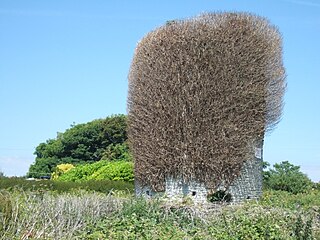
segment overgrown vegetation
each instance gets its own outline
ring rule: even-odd
[[[102,160],[92,164],[79,165],[60,175],[56,180],[61,181],[66,181],[81,182],[89,180],[109,180],[118,181],[120,180],[129,182],[133,182],[134,178],[133,167],[133,161],[117,161],[113,162]]]
[[[260,148],[265,132],[274,128],[281,116],[285,86],[285,71],[283,66],[281,37],[277,28],[264,18],[247,13],[225,12],[203,14],[193,18],[171,21],[149,33],[139,42],[134,55],[129,75],[128,114],[128,128],[130,148],[135,160],[135,176],[141,185],[146,185],[158,192],[164,191],[165,178],[169,176],[180,178],[185,182],[191,180],[205,183],[207,188],[214,190],[222,183],[227,186],[238,176],[244,161],[255,157],[254,148]]]
[[[219,207],[215,205],[195,206],[184,205],[176,206],[167,204],[160,199],[149,201],[142,199],[116,197],[104,194],[81,191],[60,194],[44,191],[15,191],[0,191],[0,222],[1,226],[0,239],[87,239],[91,240],[104,239],[171,239],[175,240],[182,239],[211,239],[215,240],[260,239],[281,239],[292,240],[301,239],[305,240],[320,239],[320,214],[319,191],[304,193],[305,198],[309,198],[310,202],[305,202],[304,206],[299,208],[296,204],[302,196],[280,191],[267,191],[260,202],[251,201],[239,206],[227,206]],[[122,197],[124,193],[118,192]],[[274,200],[276,195],[279,200]]]
[[[108,195],[96,193],[89,193],[81,191],[75,194],[67,193],[57,195],[49,192],[24,192],[14,191],[9,193],[1,191],[0,195],[6,195],[10,202],[12,211],[10,221],[6,220],[9,216],[0,214],[0,222],[2,226],[0,234],[0,239],[6,240],[11,239],[74,239],[73,237],[82,234],[82,229],[87,226],[93,226],[113,212],[119,209],[120,205],[120,199]]]
[[[308,188],[300,193],[289,191],[291,182],[285,180],[286,186],[285,191],[265,189],[260,201],[250,201],[238,206],[219,203],[229,200],[223,191],[212,195],[209,200],[213,202],[202,205],[192,205],[189,201],[180,203],[168,202],[161,198],[149,200],[133,198],[133,183],[118,181],[55,181],[51,180],[31,181],[20,178],[2,178],[0,182],[0,239],[87,239],[91,240],[106,239],[174,239],[214,239],[218,240],[261,239],[311,240],[320,238],[320,189],[317,189],[319,184],[312,184],[313,188]],[[277,177],[279,169],[284,168],[288,170],[281,176],[285,179],[294,173],[300,175],[300,168],[286,162],[275,164],[277,171],[272,168],[265,171],[265,175],[271,178],[274,173]],[[94,164],[91,170],[103,169],[103,165],[108,166],[119,163],[133,163],[129,161],[101,161]],[[59,177],[79,167],[76,166]]]
[[[48,191],[60,193],[65,192],[70,192],[78,190],[96,191],[97,192],[108,193],[111,191],[125,191],[133,194],[134,187],[132,182],[117,181],[105,180],[101,180],[97,181],[93,180],[80,182],[65,181],[45,180],[37,181],[39,180],[26,180],[22,178],[3,178],[0,182],[0,190],[12,190],[17,189],[15,190],[32,191],[39,191],[44,192]]]
[[[27,176],[30,177],[38,178],[42,176],[50,176],[58,164],[67,164],[67,163],[75,165],[79,164],[92,163],[102,159],[111,161],[116,160],[122,160],[127,159],[131,160],[126,143],[127,138],[126,123],[126,115],[114,115],[103,119],[99,119],[83,124],[72,125],[71,128],[62,133],[58,133],[56,139],[50,139],[43,143],[39,144],[36,148],[35,154],[36,156],[35,163],[30,166]]]

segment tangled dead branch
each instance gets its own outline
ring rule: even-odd
[[[228,186],[239,174],[243,162],[253,156],[253,146],[264,137],[265,132],[273,129],[280,119],[283,105],[283,96],[285,89],[285,72],[282,61],[282,40],[278,30],[265,19],[248,13],[209,13],[191,19],[172,21],[146,35],[139,43],[136,49],[129,74],[128,110],[129,140],[135,163],[135,178],[140,184],[149,186],[156,191],[164,191],[165,176],[181,177],[185,182],[193,180],[205,183],[209,189],[214,189],[222,182]]]

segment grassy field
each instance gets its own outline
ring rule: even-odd
[[[171,205],[160,199],[150,201],[134,198],[130,190],[112,188],[104,192],[100,192],[75,188],[59,192],[52,189],[28,188],[18,188],[4,189],[0,191],[0,239],[10,240],[17,239],[149,239],[267,239],[320,239],[320,190],[312,190],[308,193],[296,195],[280,191],[265,191],[260,201],[251,201],[239,206],[228,206],[218,207],[212,204],[201,206],[193,206],[189,204]]]

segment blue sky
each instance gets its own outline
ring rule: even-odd
[[[0,170],[9,176],[26,174],[29,166],[34,160],[33,151],[38,144],[56,136],[56,132],[62,132],[73,123],[82,123],[117,113],[126,113],[127,83],[128,72],[136,44],[145,34],[169,20],[196,16],[203,12],[222,11],[246,11],[266,17],[274,24],[278,26],[283,36],[284,62],[286,68],[288,88],[285,97],[285,107],[282,121],[274,131],[265,138],[264,153],[264,160],[273,163],[287,160],[297,165],[315,181],[320,181],[320,92],[320,0],[267,0],[263,1],[249,0],[220,1],[208,0],[145,1],[61,0],[52,1],[28,0],[0,0]]]

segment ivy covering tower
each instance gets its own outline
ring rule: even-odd
[[[247,13],[211,13],[188,19],[171,21],[149,33],[139,42],[134,55],[129,75],[128,116],[128,130],[129,140],[135,163],[135,179],[140,187],[147,187],[154,192],[168,191],[168,180],[173,179],[185,186],[199,184],[209,192],[217,191],[222,186],[226,190],[241,177],[241,171],[248,161],[257,158],[261,159],[261,153],[257,153],[257,149],[262,148],[263,139],[266,132],[272,130],[280,120],[283,106],[283,97],[285,89],[285,72],[282,60],[282,40],[277,28],[270,24],[267,19]]]

